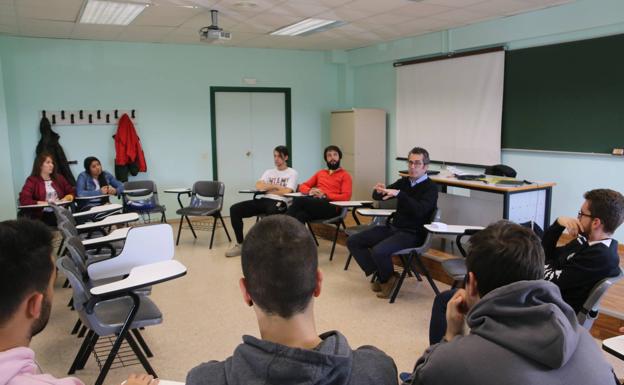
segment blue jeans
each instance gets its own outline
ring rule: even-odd
[[[349,237],[347,243],[349,251],[367,276],[377,272],[379,281],[383,283],[387,282],[394,270],[391,256],[395,252],[403,249],[417,247],[421,245],[423,241],[419,235],[399,229],[392,226],[385,225],[383,226],[377,226]]]

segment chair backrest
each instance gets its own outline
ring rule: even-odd
[[[87,268],[88,274],[91,279],[95,280],[121,276],[129,273],[132,268],[138,266],[173,259],[174,255],[174,240],[172,227],[168,224],[156,224],[152,225],[131,228],[128,232],[123,248],[117,257],[111,258],[104,261],[89,264]]]
[[[83,280],[82,275],[76,266],[73,260],[65,256],[56,260],[56,265],[59,270],[69,281],[71,285],[73,293],[73,306],[77,311],[81,311],[84,309],[84,305],[88,302],[91,296],[87,287]]]
[[[73,224],[75,225],[76,223],[75,219],[72,214],[70,210],[64,207],[51,203],[50,205],[52,208],[57,220],[57,223],[63,221],[63,219],[65,219],[69,221]]]
[[[624,278],[624,272],[620,267],[618,276],[605,278],[597,283],[592,289],[588,297],[584,303],[580,311],[578,312],[577,317],[580,325],[589,330],[593,324],[598,315],[600,302],[603,296],[612,285],[623,278]]]
[[[421,254],[427,251],[431,246],[431,245],[433,238],[433,233],[428,231],[422,245],[415,249],[420,254]],[[436,207],[433,211],[431,217],[430,215],[430,219],[429,223],[433,222],[439,216],[440,210],[440,209]]]
[[[79,236],[72,235],[66,238],[65,243],[65,247],[68,252],[70,257],[74,263],[76,268],[80,273],[82,279],[86,278],[87,269],[86,265],[87,255],[86,249],[85,249]]]
[[[124,202],[131,201],[151,201],[158,204],[158,195],[157,188],[155,182],[148,180],[143,180],[139,181],[129,181],[124,183],[124,190],[144,189],[145,191],[134,193],[127,193],[123,195]]]
[[[190,206],[192,207],[207,208],[216,208],[220,210],[222,209],[225,186],[223,182],[215,181],[198,181],[194,183],[192,190],[192,194]]]

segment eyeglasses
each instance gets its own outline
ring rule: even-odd
[[[590,214],[582,213],[584,212],[580,211],[577,214],[577,218],[580,219],[584,216],[591,218],[592,218],[594,217]]]
[[[423,165],[424,164],[423,162],[418,160],[419,161],[407,161],[408,166],[419,167]]]

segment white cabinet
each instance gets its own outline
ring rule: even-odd
[[[340,147],[343,153],[341,164],[344,169],[350,173],[353,179],[353,189],[352,200],[370,200],[374,184],[380,182],[385,183],[386,179],[386,112],[381,109],[357,109],[332,111],[331,116],[330,142]]]

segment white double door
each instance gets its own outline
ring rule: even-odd
[[[229,216],[229,208],[234,203],[252,198],[253,194],[239,194],[239,190],[254,188],[256,182],[265,170],[274,167],[273,160],[273,149],[278,145],[286,145],[286,125],[285,94],[280,92],[215,92],[215,111],[218,179],[225,183],[225,194],[223,210],[223,215]]]

